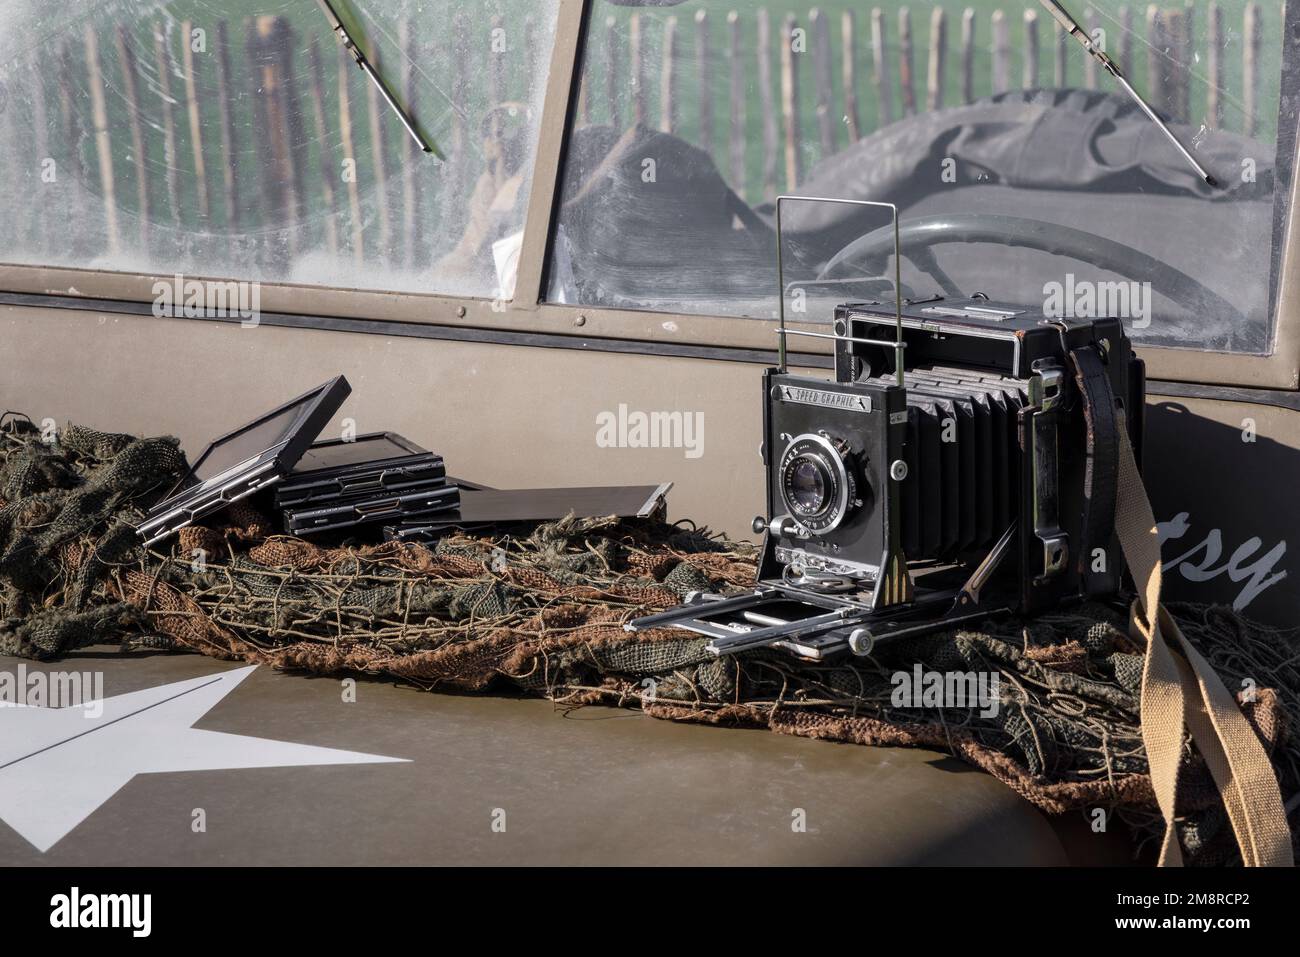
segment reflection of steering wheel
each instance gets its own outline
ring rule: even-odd
[[[903,256],[931,276],[949,297],[967,296],[940,268],[930,247],[950,243],[987,243],[1031,249],[1068,257],[1140,282],[1146,282],[1192,312],[1222,320],[1227,328],[1244,329],[1248,323],[1241,311],[1200,282],[1172,266],[1123,243],[1076,228],[1012,216],[974,214],[921,217],[898,225]],[[846,245],[825,265],[818,278],[824,280],[883,275],[895,245],[892,226],[883,226]]]

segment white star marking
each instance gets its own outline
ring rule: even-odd
[[[402,762],[408,760],[196,729],[191,726],[257,668],[253,666],[102,699],[102,714],[88,718],[86,705],[64,708],[0,707],[0,818],[39,850],[44,853],[112,797],[137,774],[182,771]]]

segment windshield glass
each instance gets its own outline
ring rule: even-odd
[[[1206,0],[1146,7],[1105,0],[1065,5],[1218,184],[1211,187],[1109,74],[1037,3],[830,4],[792,14],[754,2],[595,0],[591,10],[547,288],[553,302],[770,319],[775,309],[774,197],[780,193],[889,202],[899,206],[904,296],[984,294],[1066,316],[1120,316],[1138,341],[1171,346],[1267,353],[1295,142],[1295,51],[1297,23],[1284,26],[1282,5]],[[788,241],[809,251],[803,268],[824,279],[892,274],[891,241],[852,206],[828,206],[801,219]]]
[[[511,299],[560,0],[333,0],[339,17],[373,67],[437,152],[424,153],[380,92],[344,50],[317,0],[3,0],[0,37],[0,262],[173,276],[177,273],[255,281]]]

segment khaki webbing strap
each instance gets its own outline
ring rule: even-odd
[[[1166,826],[1159,864],[1181,866],[1182,854],[1174,822],[1184,723],[1208,766],[1219,789],[1246,866],[1290,866],[1294,865],[1290,832],[1276,776],[1264,747],[1218,675],[1183,635],[1174,620],[1160,604],[1161,566],[1157,527],[1125,429],[1121,423],[1120,468],[1116,512],[1117,533],[1139,593],[1132,610],[1131,625],[1135,639],[1145,641],[1147,649],[1141,689],[1141,729],[1156,798]]]

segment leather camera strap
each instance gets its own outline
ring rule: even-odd
[[[1160,601],[1162,574],[1157,527],[1120,413],[1119,476],[1115,527],[1139,594],[1132,605],[1130,626],[1134,639],[1146,644],[1140,707],[1141,728],[1155,794],[1166,828],[1159,859],[1160,866],[1180,866],[1184,860],[1174,824],[1184,725],[1207,764],[1221,795],[1246,866],[1294,866],[1291,834],[1274,770],[1264,747],[1221,679],[1181,632]]]

